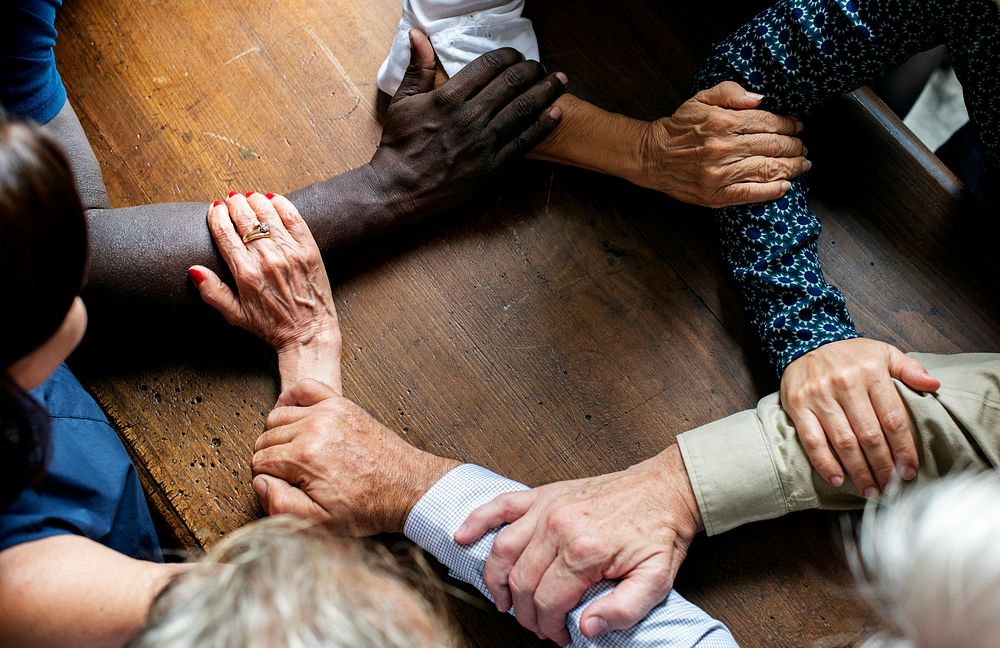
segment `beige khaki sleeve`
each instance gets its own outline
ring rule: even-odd
[[[777,393],[762,399],[755,410],[745,411],[679,435],[678,442],[708,535],[720,533],[750,522],[774,518],[795,511],[812,508],[841,509],[862,508],[864,501],[849,483],[838,489],[827,484],[812,469],[791,422],[781,407]],[[919,483],[957,469],[1000,467],[1000,354],[966,354],[952,355],[912,354],[943,384],[936,394],[917,393],[897,382],[897,387],[909,411],[921,464],[918,477],[907,485]]]

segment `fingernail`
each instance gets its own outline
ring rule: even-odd
[[[568,79],[567,75],[560,71],[555,73],[555,75],[565,87],[568,85]]]
[[[593,638],[608,631],[609,627],[607,621],[600,617],[592,617],[584,624],[583,631],[588,638]]]
[[[844,482],[844,478],[838,475],[832,477],[830,481],[831,485],[837,488],[841,487]]]
[[[198,286],[204,281],[206,277],[198,268],[192,267],[187,271],[190,277]]]
[[[807,147],[803,146],[803,156],[808,156],[808,152],[809,152]]]
[[[562,109],[558,106],[553,106],[548,112],[550,119],[556,120],[560,119],[563,113]]]
[[[791,188],[791,183],[785,180],[782,184],[782,190],[786,192],[790,190]]]
[[[877,488],[873,487],[868,487],[870,488],[865,489],[863,493],[864,498],[869,500],[873,499],[877,496],[879,492]]]
[[[268,486],[266,479],[255,479],[252,484],[257,495],[259,500],[264,500],[266,497]]]
[[[803,172],[807,172],[811,169],[813,165],[811,161],[807,160],[803,163]]]
[[[796,122],[797,132],[801,132],[804,128],[804,123],[799,120],[796,120]]]
[[[245,194],[245,197],[248,198],[252,196],[255,192],[251,191]]]
[[[228,197],[230,198],[238,194],[237,193],[236,191],[231,191],[228,193]]]
[[[902,467],[901,474],[903,479],[908,481],[913,479],[916,477],[917,473],[916,469],[911,465],[907,465]]]
[[[745,94],[747,98],[755,101],[759,101],[763,99],[764,95],[757,93],[746,91]]]
[[[217,200],[213,202],[212,206],[213,208],[216,207],[220,206],[222,204],[221,201]]]
[[[270,193],[265,194],[266,198],[269,200],[273,199],[275,195],[275,194],[268,192]]]

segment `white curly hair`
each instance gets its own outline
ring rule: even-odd
[[[278,515],[254,523],[228,536],[188,571],[177,577],[158,597],[151,610],[148,624],[128,645],[133,648],[175,648],[199,646],[218,648],[453,648],[456,638],[433,605],[408,585],[397,561],[378,545],[336,537],[315,523]]]
[[[968,473],[952,476],[887,497],[887,504],[870,503],[861,522],[860,537],[856,544],[850,541],[848,555],[863,592],[885,620],[886,630],[864,642],[863,648],[995,648],[1000,645],[1000,471]]]

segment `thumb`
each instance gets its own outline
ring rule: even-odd
[[[188,274],[196,286],[203,301],[220,312],[227,322],[234,325],[238,325],[242,318],[242,309],[239,301],[230,288],[220,279],[216,273],[203,266],[195,265],[188,268]]]
[[[744,90],[738,83],[726,81],[706,90],[701,91],[695,96],[696,100],[709,105],[732,109],[750,109],[757,108],[763,99],[763,95]]]
[[[253,479],[253,488],[265,511],[270,515],[289,514],[304,517],[327,517],[326,512],[301,490],[278,478],[267,475],[259,475]]]
[[[918,361],[904,354],[897,349],[891,348],[889,364],[889,372],[892,377],[902,382],[915,391],[926,392],[933,392],[940,388],[941,384],[939,380],[929,375],[925,367]]]
[[[625,576],[615,587],[611,593],[596,600],[585,609],[580,620],[580,630],[586,637],[591,639],[606,632],[630,628],[643,619],[651,610],[668,596],[672,587],[672,578],[665,577],[670,573],[670,564],[664,556],[646,560]]]
[[[436,68],[436,63],[434,50],[426,34],[416,29],[410,29],[408,34],[410,43],[410,61],[400,85],[390,104],[394,103],[410,96],[428,92],[434,89]]]

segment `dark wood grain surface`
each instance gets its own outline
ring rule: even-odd
[[[345,334],[345,392],[413,444],[443,455],[476,462],[531,484],[614,471],[656,453],[684,430],[746,408],[776,386],[742,314],[738,294],[721,266],[711,213],[593,173],[528,162],[512,170],[506,186],[440,223],[372,246],[349,259],[328,259]],[[214,200],[230,190],[287,191],[366,162],[378,141],[374,76],[394,32],[400,6],[396,0],[261,3],[243,0],[124,3],[72,0],[60,14],[57,56],[70,96],[93,142],[115,206],[174,200]],[[994,274],[972,254],[981,224],[958,211],[958,184],[869,97],[860,94],[808,120],[809,146],[815,160],[813,203],[825,222],[821,250],[829,279],[842,288],[862,331],[910,349],[946,352],[1000,350]],[[87,364],[85,382],[111,416],[133,454],[154,506],[186,547],[204,547],[260,514],[249,484],[251,448],[278,390],[269,352],[236,333],[219,334],[205,315],[147,341],[158,352]],[[726,623],[745,646],[849,646],[866,636],[875,622],[854,592],[839,551],[837,517],[813,512],[696,541],[677,589]],[[573,91],[606,107],[645,119],[667,114],[688,96],[693,71],[711,43],[751,15],[763,3],[610,3],[589,0],[570,3],[529,3],[547,65],[569,72]],[[478,646],[539,645],[511,620],[461,603],[456,606],[469,643]]]

